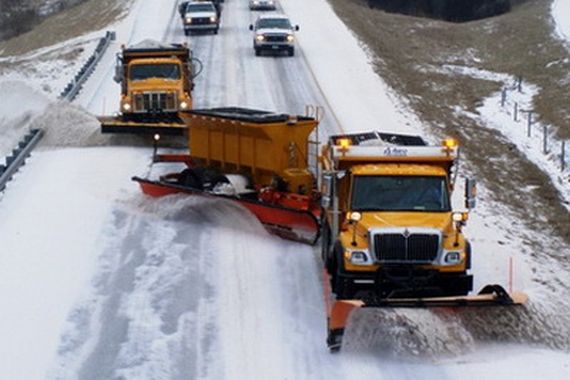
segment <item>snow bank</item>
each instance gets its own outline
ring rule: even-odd
[[[9,80],[0,81],[0,113],[0,157],[3,157],[10,153],[24,134],[28,131],[30,122],[35,116],[40,113],[47,107],[50,102],[46,97],[31,87],[25,82]]]

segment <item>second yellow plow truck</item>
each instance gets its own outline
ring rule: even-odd
[[[473,180],[466,180],[465,211],[453,212],[451,205],[451,193],[454,188],[457,170],[458,148],[456,141],[448,138],[441,146],[427,146],[421,137],[415,136],[370,132],[330,137],[321,157],[322,169],[321,191],[323,211],[321,228],[322,256],[325,268],[325,285],[330,291],[325,292],[328,312],[328,345],[332,352],[341,348],[343,332],[351,311],[363,307],[445,307],[519,305],[526,302],[526,295],[518,292],[509,293],[499,285],[487,285],[476,295],[468,295],[473,287],[473,276],[469,273],[473,253],[468,240],[461,231],[468,218],[468,210],[475,205],[475,185]]]
[[[128,47],[123,47],[121,52],[117,55],[116,73],[114,78],[121,86],[120,111],[117,116],[105,116],[99,117],[102,133],[126,133],[143,134],[182,135],[187,129],[186,120],[188,116],[187,112],[192,108],[192,97],[191,93],[194,86],[193,80],[200,72],[202,67],[200,61],[192,57],[192,51],[184,44],[165,44],[146,39],[139,44]]]

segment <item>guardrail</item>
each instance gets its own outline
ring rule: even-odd
[[[59,99],[73,101],[81,89],[83,85],[94,70],[97,64],[100,60],[113,39],[115,41],[115,32],[107,31],[105,36],[101,38],[95,50],[75,76],[66,86],[60,94]]]
[[[18,146],[13,150],[11,155],[5,158],[5,165],[0,164],[0,192],[4,190],[7,182],[11,179],[15,172],[25,163],[25,159],[30,155],[32,150],[43,136],[43,130],[37,129],[31,129],[18,144]],[[107,31],[105,36],[99,40],[99,42],[93,53],[88,59],[75,76],[68,84],[60,94],[59,99],[62,100],[72,101],[77,95],[85,82],[92,73],[108,47],[115,38],[115,32]]]
[[[0,192],[4,190],[6,184],[18,170],[21,166],[25,164],[25,159],[30,155],[32,150],[42,137],[43,135],[43,130],[39,129],[31,129],[18,144],[18,146],[13,150],[11,155],[6,157],[5,161],[5,165],[0,165]]]

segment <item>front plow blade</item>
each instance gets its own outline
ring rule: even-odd
[[[179,193],[203,196],[214,198],[221,198],[233,201],[238,203],[253,213],[269,232],[285,239],[296,241],[308,244],[315,244],[320,234],[320,226],[317,217],[318,210],[314,210],[310,211],[291,208],[265,203],[260,201],[219,194],[215,194],[170,183],[163,181],[153,181],[136,177],[131,178],[140,184],[143,193],[155,197]]]
[[[344,333],[349,317],[354,310],[361,308],[425,308],[446,307],[450,308],[469,307],[486,307],[519,306],[523,305],[528,301],[528,297],[525,293],[519,292],[508,293],[501,285],[487,285],[476,295],[444,297],[416,298],[388,299],[377,299],[373,297],[361,300],[331,300],[331,292],[328,296],[327,300],[327,325],[328,329],[327,340],[327,345],[331,352],[336,352],[340,350]],[[328,288],[328,273],[325,276],[325,289]]]
[[[113,133],[151,135],[157,134],[167,136],[182,136],[187,132],[188,128],[186,124],[182,120],[176,121],[147,121],[126,121],[119,117],[107,117],[103,116],[98,118],[101,125],[101,133]]]

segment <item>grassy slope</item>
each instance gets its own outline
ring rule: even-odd
[[[0,51],[2,56],[13,56],[22,55],[43,47],[51,46],[90,32],[102,29],[124,15],[124,10],[127,9],[132,0],[125,1],[113,0],[87,0],[85,2],[47,18],[37,25],[33,30],[8,40],[0,42]]]

